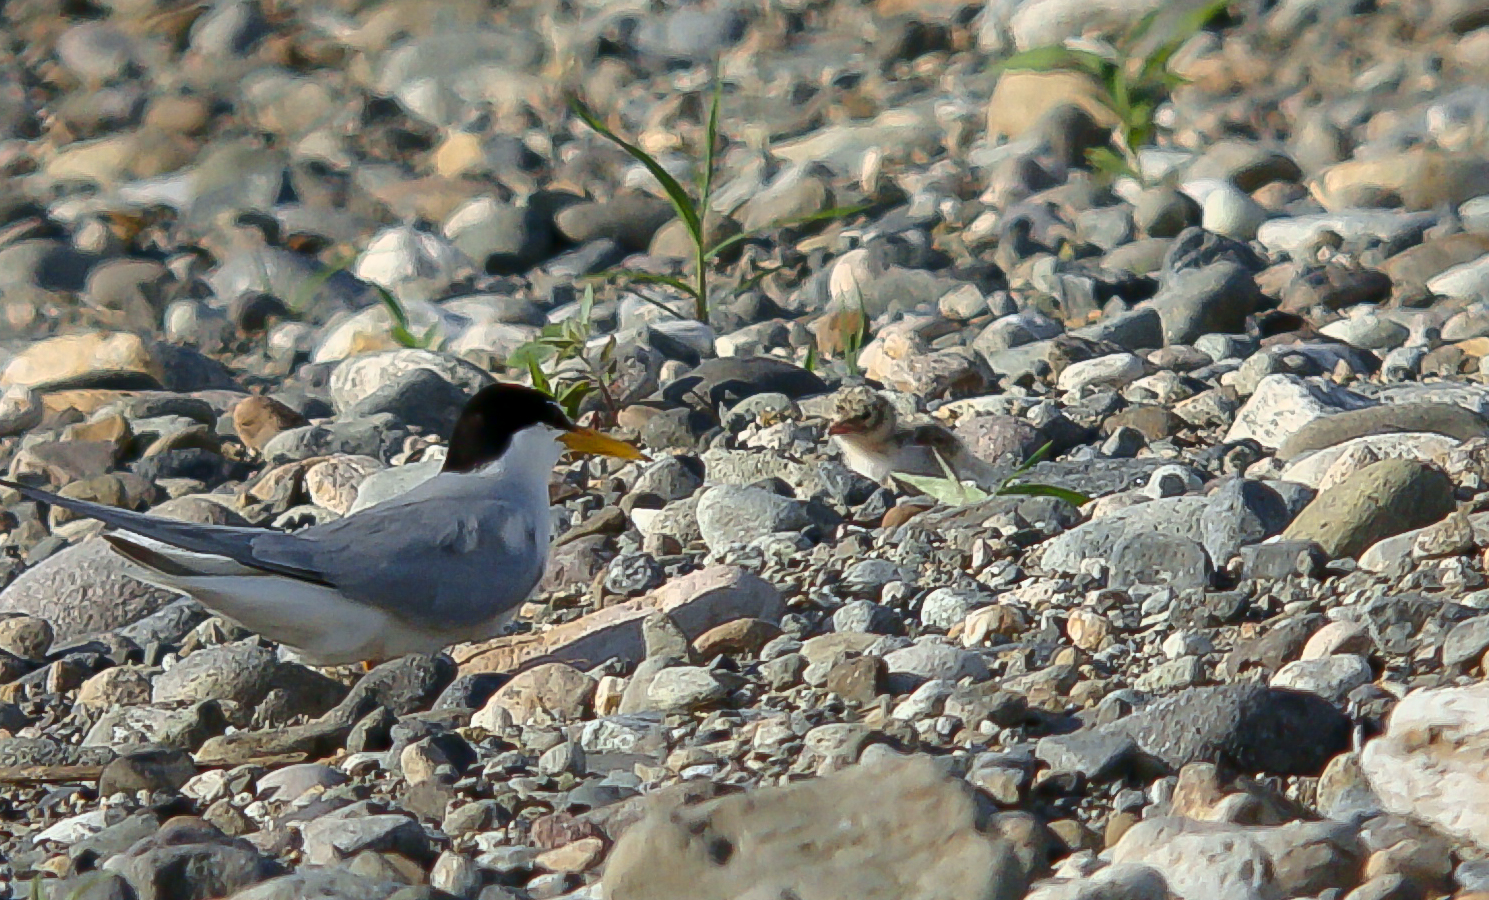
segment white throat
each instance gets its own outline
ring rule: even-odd
[[[545,507],[547,502],[547,488],[554,467],[566,448],[558,441],[555,431],[539,423],[522,429],[513,435],[506,451],[497,459],[476,470],[480,477],[498,478],[507,483],[527,485],[541,494]]]

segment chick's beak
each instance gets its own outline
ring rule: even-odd
[[[648,456],[639,449],[628,443],[612,438],[592,429],[580,427],[576,427],[559,435],[558,440],[574,453],[604,455],[630,460],[649,460]]]
[[[846,421],[832,422],[828,429],[829,436],[859,433],[862,429],[857,427],[851,423]]]

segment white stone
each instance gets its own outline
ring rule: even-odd
[[[1266,222],[1268,215],[1266,210],[1239,189],[1228,183],[1209,190],[1202,203],[1202,225],[1205,230],[1243,241],[1249,241],[1255,237],[1259,228]]]
[[[397,226],[385,230],[374,236],[355,264],[354,273],[360,279],[380,285],[406,301],[416,299],[429,300],[448,289],[453,283],[474,271],[474,264],[452,244],[438,236],[406,226]]]
[[[1336,654],[1322,658],[1293,661],[1282,667],[1272,678],[1269,683],[1271,687],[1313,693],[1336,702],[1344,699],[1352,690],[1373,680],[1374,676],[1369,664],[1363,657],[1353,654]]]
[[[1144,361],[1132,353],[1117,353],[1073,363],[1061,372],[1058,381],[1058,388],[1063,391],[1070,392],[1092,387],[1122,388],[1145,375]]]
[[[1427,283],[1427,287],[1432,293],[1448,298],[1464,300],[1489,300],[1489,254],[1472,261],[1452,267],[1433,277]]]
[[[1239,411],[1225,438],[1227,443],[1253,438],[1265,448],[1274,450],[1311,421],[1336,412],[1372,405],[1368,400],[1342,388],[1294,375],[1275,373],[1260,379],[1255,391]]]
[[[1392,813],[1414,817],[1455,836],[1489,849],[1489,681],[1464,687],[1421,690],[1409,694],[1394,707],[1385,735],[1367,743],[1361,754],[1361,768],[1385,808]]]

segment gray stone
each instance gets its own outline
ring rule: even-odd
[[[658,808],[621,836],[606,865],[605,894],[615,900],[660,900],[685,896],[699,900],[725,900],[751,894],[833,900],[967,900],[1012,900],[1025,894],[1025,878],[1009,846],[976,830],[972,797],[960,781],[946,778],[932,761],[923,757],[898,758],[891,755],[880,763],[856,765],[836,775],[678,808]],[[803,844],[801,834],[815,835]]]
[[[1105,732],[1088,728],[1070,734],[1049,736],[1039,739],[1034,754],[1056,772],[1082,773],[1090,782],[1101,783],[1121,776],[1123,768],[1129,764],[1138,747],[1130,736]]]
[[[1109,583],[1113,588],[1124,589],[1139,585],[1169,586],[1176,590],[1203,589],[1209,585],[1211,565],[1203,546],[1190,539],[1173,535],[1129,531],[1117,540],[1111,550]]]
[[[779,496],[761,488],[729,485],[721,485],[707,490],[701,495],[697,507],[697,521],[703,539],[712,551],[717,552],[732,544],[745,544],[760,537],[779,532],[799,532],[813,524],[805,505],[799,501]]]
[[[647,690],[649,708],[668,713],[687,713],[697,711],[717,704],[727,696],[728,689],[715,673],[709,669],[697,666],[674,666],[660,670],[651,680]]]
[[[259,644],[257,638],[201,649],[183,658],[155,679],[152,692],[152,702],[163,705],[187,705],[210,699],[229,700],[249,709],[261,701],[269,688],[279,665],[273,650]]]
[[[1201,525],[1204,547],[1212,562],[1218,567],[1223,566],[1245,546],[1258,543],[1282,531],[1291,519],[1286,503],[1271,487],[1260,482],[1234,478],[1223,484],[1210,495],[1210,501],[1201,515]]]
[[[922,602],[920,613],[920,620],[924,625],[943,630],[948,630],[959,623],[975,608],[986,605],[991,602],[991,598],[979,591],[954,588],[940,588],[931,592]]]
[[[1415,402],[1396,402],[1362,409],[1342,411],[1316,419],[1306,424],[1281,444],[1277,451],[1278,458],[1292,460],[1307,453],[1332,447],[1360,437],[1391,433],[1422,432],[1439,434],[1465,441],[1489,435],[1489,422],[1472,410],[1453,403]]]
[[[126,564],[101,538],[91,537],[74,546],[64,549],[24,572],[0,593],[0,612],[26,613],[45,619],[53,625],[58,640],[65,641],[85,635],[116,629],[146,617],[176,600],[180,594],[144,584],[127,574]]]
[[[981,682],[989,677],[988,669],[980,654],[955,646],[936,636],[926,636],[907,647],[889,652],[884,658],[889,674],[889,687],[893,693],[906,693],[928,680],[941,679],[956,681],[966,677]]]
[[[1442,645],[1442,660],[1445,667],[1457,667],[1477,663],[1489,647],[1489,616],[1480,616],[1456,624],[1448,634]]]

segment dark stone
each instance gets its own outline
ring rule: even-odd
[[[826,691],[836,694],[846,702],[862,706],[871,703],[875,697],[887,691],[887,670],[881,657],[864,656],[842,661],[829,671],[823,686]]]
[[[197,820],[198,827],[188,827],[188,821],[177,819],[167,823],[155,836],[131,848],[122,858],[123,864],[117,868],[134,888],[139,900],[208,900],[231,895],[242,889],[283,873],[284,867],[272,859],[263,856],[246,841],[226,839],[216,828]]]
[[[408,372],[359,401],[348,410],[347,416],[354,419],[374,416],[380,413],[389,413],[400,423],[448,439],[469,396],[465,390],[446,379],[432,369],[418,368]]]
[[[1121,777],[1137,750],[1137,743],[1128,735],[1107,732],[1100,729],[1086,728],[1070,734],[1048,736],[1040,739],[1036,746],[1035,755],[1057,772],[1079,773],[1092,783],[1101,783]]]
[[[230,460],[212,451],[196,447],[188,447],[168,450],[142,459],[131,465],[131,471],[150,482],[157,482],[163,479],[191,479],[204,483],[209,490],[229,481],[240,481],[246,479],[252,469],[244,462]]]
[[[1314,694],[1275,689],[1250,684],[1189,688],[1142,708],[1130,716],[1104,728],[1110,733],[1130,736],[1143,751],[1175,769],[1196,761],[1227,766],[1242,774],[1313,776],[1319,774],[1332,757],[1350,748],[1351,721],[1327,701]]]
[[[706,360],[689,373],[662,388],[663,400],[675,405],[706,403],[709,410],[732,406],[747,397],[762,393],[780,393],[794,399],[826,393],[829,389],[827,384],[815,374],[785,361],[767,357],[725,357]]]
[[[152,747],[129,751],[110,762],[104,769],[99,779],[98,788],[100,796],[107,797],[117,793],[133,794],[138,791],[175,793],[196,773],[196,768],[189,753],[176,748]]]
[[[500,673],[477,673],[459,676],[441,694],[431,708],[437,710],[454,708],[480,710],[508,678]]]
[[[1184,269],[1167,278],[1163,289],[1149,302],[1162,318],[1164,337],[1168,344],[1191,344],[1198,338],[1209,333],[1236,333],[1244,330],[1247,317],[1265,302],[1252,272],[1237,262],[1220,261],[1200,268]]]
[[[1307,640],[1326,622],[1320,614],[1311,614],[1285,619],[1260,636],[1240,643],[1226,656],[1223,666],[1228,678],[1234,679],[1249,668],[1258,667],[1269,673],[1274,673],[1284,665],[1299,658]]]
[[[1179,234],[1168,247],[1161,269],[1161,279],[1166,287],[1175,274],[1190,269],[1202,268],[1220,261],[1233,262],[1252,274],[1260,272],[1269,266],[1267,261],[1247,244],[1197,227],[1191,227]]]

